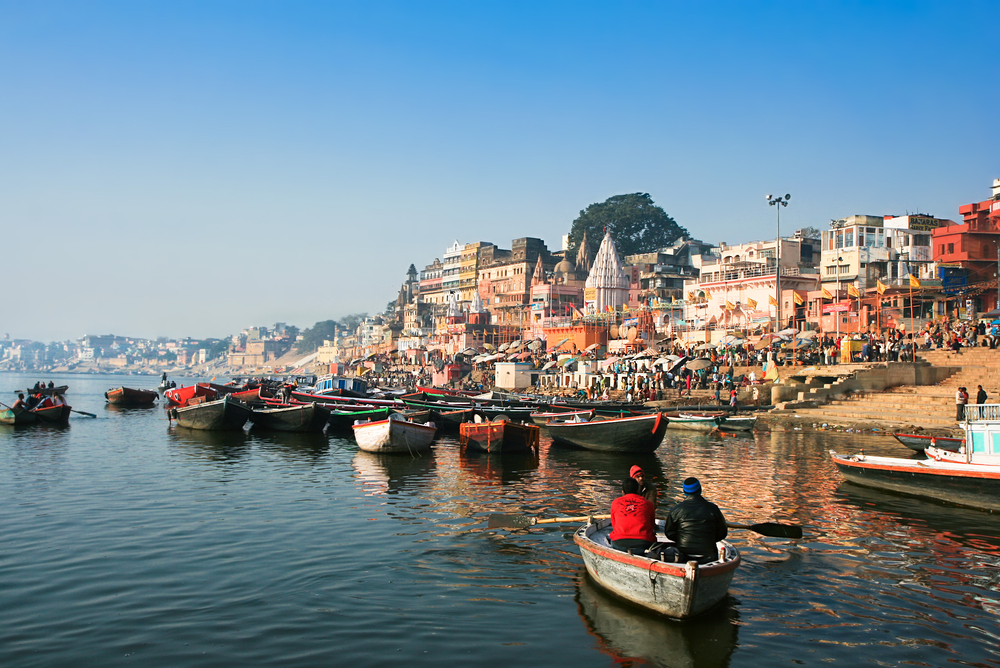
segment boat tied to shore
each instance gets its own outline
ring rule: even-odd
[[[219,399],[195,404],[188,406],[170,408],[168,416],[180,426],[191,429],[211,431],[240,431],[251,417],[252,409],[240,400],[234,398],[230,393]]]
[[[358,421],[352,426],[359,449],[367,452],[380,453],[395,453],[418,454],[429,449],[434,439],[437,429],[433,422],[425,423],[414,422],[395,412],[385,420],[371,421]]]
[[[955,452],[929,445],[925,447],[926,459],[909,459],[865,455],[863,451],[852,455],[830,452],[831,459],[846,480],[852,483],[989,511],[1000,511],[1000,404],[977,404],[966,406],[966,419],[961,425],[966,434],[965,443]]]
[[[670,420],[660,412],[654,414],[627,417],[584,419],[578,416],[564,420],[551,420],[545,425],[554,443],[603,452],[619,452],[646,453],[655,451],[662,442]]]
[[[540,427],[533,425],[514,423],[501,416],[487,423],[477,416],[473,422],[465,422],[460,425],[460,442],[465,445],[468,449],[493,454],[519,452],[528,452],[537,450],[540,438]]]
[[[159,393],[154,390],[148,390],[122,387],[107,390],[104,395],[108,403],[116,405],[128,407],[147,406],[152,405],[159,397]]]

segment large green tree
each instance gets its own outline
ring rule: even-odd
[[[569,237],[569,247],[570,259],[574,259],[585,231],[590,256],[593,260],[603,238],[605,228],[609,231],[620,256],[656,251],[670,245],[680,237],[689,235],[687,230],[679,225],[660,207],[655,204],[648,193],[633,193],[614,196],[603,202],[592,204],[582,211],[573,223]]]

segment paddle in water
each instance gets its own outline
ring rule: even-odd
[[[526,528],[537,524],[560,523],[573,523],[586,522],[592,519],[608,519],[609,515],[600,515],[542,518],[532,516],[512,514],[491,514],[488,519],[487,528]],[[794,525],[767,522],[749,525],[732,523],[727,523],[728,528],[749,530],[769,537],[798,539],[803,537],[802,527]]]

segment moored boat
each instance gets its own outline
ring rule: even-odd
[[[922,452],[929,446],[936,447],[943,450],[953,451],[957,452],[961,446],[965,443],[964,439],[945,437],[937,437],[915,434],[894,433],[893,436],[902,444],[915,451]]]
[[[191,386],[172,388],[168,390],[163,394],[171,405],[183,406],[200,401],[209,401],[219,398],[219,393],[207,384],[203,383],[199,383]]]
[[[489,422],[467,422],[460,425],[460,442],[464,444],[470,449],[492,454],[508,452],[525,452],[535,450],[538,446],[541,429],[537,426],[513,423],[502,418]]]
[[[20,407],[14,408],[0,407],[0,424],[4,424],[17,426],[31,424],[37,422],[37,416],[29,410]]]
[[[848,455],[830,451],[832,460],[846,480],[858,484],[990,511],[1000,511],[1000,404],[966,405],[966,420],[962,425],[966,435],[965,443],[956,453],[928,445],[925,449],[928,459],[910,459],[870,456],[863,453]]]
[[[553,411],[533,412],[529,416],[533,423],[539,426],[545,426],[551,420],[564,420],[576,418],[585,419],[591,419],[594,415],[594,409],[587,410],[559,411]]]
[[[553,442],[593,450],[608,452],[652,452],[660,445],[668,427],[669,419],[660,412],[648,415],[598,419],[586,421],[579,418],[564,420],[551,420],[546,426]]]
[[[620,551],[612,547],[609,536],[612,528],[610,519],[601,519],[582,527],[575,532],[574,539],[579,548],[589,575],[598,585],[619,597],[650,610],[676,619],[687,619],[708,611],[724,599],[741,556],[734,546],[725,541],[717,541],[718,557],[716,561],[701,565],[696,562],[673,563]],[[662,521],[657,521],[658,527],[662,532]]]
[[[329,419],[330,409],[312,402],[308,404],[252,409],[251,420],[255,426],[268,429],[291,432],[322,432]]]
[[[105,397],[108,403],[123,406],[148,406],[153,404],[159,397],[159,393],[153,390],[149,390],[121,387],[105,391]]]
[[[365,410],[344,410],[338,407],[332,409],[330,412],[328,429],[332,430],[349,431],[357,421],[379,421],[387,419],[390,415],[391,409],[384,407],[375,407]]]
[[[428,450],[433,441],[436,431],[434,423],[423,424],[408,420],[398,414],[392,414],[386,420],[363,422],[359,422],[353,426],[354,435],[360,449],[367,452],[384,453],[403,453],[414,454]]]
[[[722,421],[721,415],[669,414],[669,428],[674,429],[680,429],[707,432],[715,430]]]
[[[226,395],[221,399],[204,402],[188,406],[171,408],[168,415],[176,421],[178,425],[186,428],[211,431],[237,431],[242,429],[251,416],[252,412],[251,408],[231,395]]]
[[[752,432],[754,430],[757,419],[757,416],[723,416],[718,429],[725,431]]]

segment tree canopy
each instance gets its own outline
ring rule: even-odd
[[[655,204],[648,193],[634,193],[614,196],[601,203],[595,203],[588,206],[573,223],[569,237],[569,257],[575,256],[585,231],[590,258],[595,256],[603,238],[605,227],[609,231],[620,256],[656,251],[670,245],[679,238],[688,234],[687,230],[679,225],[660,207]]]

